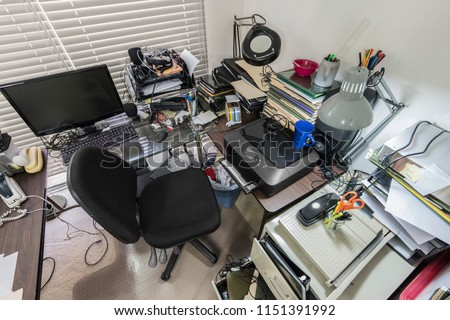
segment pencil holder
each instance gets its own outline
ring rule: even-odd
[[[333,215],[333,211],[329,211],[325,216],[324,220],[323,221],[323,225],[327,231],[332,232],[333,232],[337,231],[339,227],[345,224],[345,221],[339,220],[334,218]]]
[[[337,60],[331,61],[327,60],[327,57],[325,57],[320,64],[320,65],[314,78],[313,82],[318,86],[326,88],[332,86],[333,83],[340,66],[340,60],[336,59]]]

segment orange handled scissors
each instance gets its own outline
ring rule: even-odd
[[[341,198],[336,207],[334,211],[334,213],[336,213],[347,210],[356,209],[361,209],[364,207],[365,203],[362,199],[358,198],[358,194],[354,191],[350,191],[350,192],[345,193]]]

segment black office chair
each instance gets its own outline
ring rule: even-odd
[[[219,208],[214,192],[206,175],[201,169],[189,169],[173,172],[160,177],[148,183],[137,198],[137,176],[133,168],[119,157],[107,151],[92,147],[85,147],[75,152],[71,159],[68,167],[67,178],[68,187],[73,197],[87,213],[113,236],[122,242],[127,244],[137,242],[141,236],[151,247],[163,249],[175,247],[165,270],[161,275],[161,279],[168,280],[182,247],[186,242],[190,243],[209,259],[214,264],[217,260],[217,256],[202,244],[197,238],[215,231],[219,226],[221,221]]]

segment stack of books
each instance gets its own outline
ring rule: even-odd
[[[225,96],[228,94],[233,93],[234,89],[229,82],[224,81],[213,73],[210,75],[206,75],[201,77],[197,84],[197,93],[200,100],[200,103],[215,112],[223,111],[225,107]]]
[[[314,84],[312,77],[299,77],[295,72],[293,68],[282,72],[276,73],[272,76],[269,87],[267,105],[286,117],[291,121],[291,130],[297,120],[307,120],[314,123],[317,117],[317,112],[321,105],[326,93],[333,90],[337,91],[340,87],[340,82],[335,81],[331,87],[325,88],[320,87]]]

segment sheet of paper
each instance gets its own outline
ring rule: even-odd
[[[198,124],[201,125],[209,123],[217,118],[217,116],[211,111],[205,111],[207,112],[202,112],[197,115],[198,116],[193,117],[193,120],[194,124]]]
[[[395,216],[411,224],[437,238],[447,243],[450,243],[450,225],[444,221],[434,212],[397,182],[393,179],[391,183],[387,204],[385,209]]]
[[[450,176],[435,164],[432,164],[421,169],[422,170],[419,178],[411,180],[407,179],[408,183],[423,196],[433,193],[450,185]]]
[[[8,295],[12,293],[12,289],[14,278],[17,260],[18,252],[5,256],[4,255],[0,256],[0,297]]]
[[[182,81],[178,79],[171,79],[173,80],[168,80],[149,85],[145,86],[142,90],[145,95],[152,95],[152,94],[165,91],[178,89],[182,83]]]
[[[373,211],[373,217],[379,221],[385,226],[393,232],[410,250],[415,250],[419,249],[428,251],[428,245],[420,245],[415,241],[398,220],[398,219],[388,212],[385,209],[379,202],[372,198],[373,197],[364,193],[361,198],[365,201],[366,205],[370,207]]]
[[[397,221],[401,224],[408,234],[413,238],[416,243],[420,245],[429,241],[435,238],[436,237],[423,230],[410,223],[399,217],[396,217]]]
[[[249,75],[254,81],[260,90],[267,92],[269,88],[269,85],[263,86],[262,75],[263,77],[263,71],[264,67],[262,66],[254,66],[249,64],[244,60],[235,60],[236,64],[246,71]]]
[[[4,296],[0,296],[0,300],[22,300],[23,298],[23,290],[22,288],[18,290],[10,293]]]
[[[387,198],[385,194],[380,190],[378,189],[376,185],[373,185],[370,189],[370,191],[383,206],[387,205],[386,204]],[[366,181],[368,180],[363,180],[362,183],[364,186],[369,187],[371,186],[371,182]]]
[[[249,100],[264,97],[268,96],[265,93],[254,86],[250,84],[244,80],[239,80],[231,83],[231,84],[237,92],[241,94],[244,98]]]
[[[184,49],[180,56],[186,64],[189,73],[192,77],[192,75],[196,66],[198,65],[199,61],[191,52],[186,49]]]

